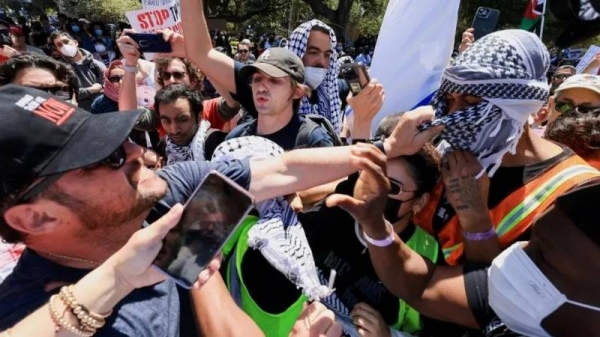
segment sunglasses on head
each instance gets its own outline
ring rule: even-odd
[[[556,74],[558,75],[554,75],[555,80],[556,79],[563,80],[568,78],[574,75],[570,74]]]
[[[59,179],[66,172],[62,172],[45,177],[36,184],[32,186],[29,190],[20,197],[15,204],[23,203],[29,201],[49,187],[53,183]],[[107,167],[116,170],[122,167],[126,161],[126,152],[122,144],[107,157],[95,164],[85,167],[85,169],[94,169],[101,166]]]
[[[597,107],[577,106],[570,102],[556,101],[555,104],[555,108],[559,113],[567,115],[575,113],[582,114],[587,114],[596,113],[600,112],[600,107],[595,106]]]
[[[401,194],[413,192],[414,193],[419,192],[415,190],[405,190],[401,183],[397,181],[390,179],[390,184],[391,188],[389,193],[388,196],[393,197],[399,197]]]
[[[123,75],[116,75],[108,77],[109,82],[114,83],[118,83],[122,81],[124,77]]]
[[[170,72],[164,71],[166,72],[161,72],[160,75],[161,79],[164,81],[170,80],[172,77],[176,80],[182,80],[185,76],[186,74],[187,73],[178,71]]]
[[[73,97],[74,91],[72,87],[68,86],[63,86],[59,85],[57,86],[28,86],[28,87],[43,91],[44,91],[53,95],[62,100],[69,100]]]

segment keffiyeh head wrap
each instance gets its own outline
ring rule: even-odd
[[[115,60],[109,64],[108,68],[103,72],[104,82],[103,86],[104,90],[104,95],[114,102],[118,102],[119,95],[120,89],[120,83],[115,84],[109,81],[110,73],[113,69],[117,68],[122,69],[123,67],[123,62],[120,60]]]
[[[171,141],[168,135],[165,137],[166,143],[166,148],[165,150],[167,158],[167,165],[171,165],[178,162],[189,161],[202,161],[206,160],[204,154],[204,146],[207,134],[211,124],[206,120],[202,119],[196,133],[191,141],[188,145],[178,145]]]
[[[314,19],[304,23],[296,28],[292,33],[287,45],[287,48],[292,51],[302,59],[306,51],[311,30],[315,27],[321,27],[327,29],[329,32],[331,48],[332,52],[330,57],[329,68],[324,80],[317,89],[319,100],[318,105],[313,106],[309,101],[307,97],[303,98],[299,112],[301,115],[312,114],[318,114],[328,119],[333,126],[336,133],[341,132],[342,126],[342,120],[341,101],[339,97],[339,92],[337,78],[339,70],[339,66],[337,62],[337,54],[336,49],[337,41],[334,31],[327,25],[319,20]]]
[[[530,115],[537,112],[547,100],[549,91],[546,75],[550,62],[549,52],[537,36],[522,30],[505,30],[490,34],[477,41],[455,60],[455,63],[444,71],[440,88],[432,102],[436,111],[436,120],[430,125],[446,125],[441,135],[442,139],[447,142],[450,148],[457,150],[468,150],[478,157],[484,169],[491,177],[500,165],[504,153],[516,153],[516,146]],[[448,105],[446,97],[448,93],[468,94],[484,99],[478,104],[446,115]]]
[[[310,300],[319,300],[331,294],[331,289],[320,283],[312,253],[303,229],[296,215],[283,196],[258,203],[256,207],[259,213],[260,220],[251,228],[248,234],[248,245],[254,249],[258,249],[267,261],[304,292]],[[265,138],[253,136],[232,139],[220,144],[216,149],[213,155],[213,160],[228,158],[258,160],[262,160],[277,157],[284,153],[283,149],[273,142]]]

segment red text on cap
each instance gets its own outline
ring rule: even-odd
[[[16,104],[16,105],[37,115],[49,121],[58,126],[64,124],[76,109],[62,101],[53,98],[45,99],[41,97],[34,97],[30,95],[24,95]]]

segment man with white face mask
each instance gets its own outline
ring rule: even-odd
[[[56,49],[60,51],[63,56],[63,60],[72,66],[80,82],[80,86],[78,98],[79,107],[91,112],[91,106],[95,98],[99,96],[102,92],[103,86],[103,74],[106,69],[105,64],[101,61],[95,60],[91,53],[83,49],[79,48],[78,42],[68,32],[56,32],[51,35],[51,40]]]
[[[425,316],[481,330],[486,337],[531,336],[598,336],[600,332],[600,283],[598,276],[600,268],[600,235],[597,229],[597,215],[594,210],[600,195],[600,179],[596,178],[576,186],[556,200],[552,207],[535,219],[529,242],[517,242],[495,258],[489,268],[471,265],[454,267],[438,266],[410,249],[395,233],[392,227],[384,218],[385,200],[389,194],[390,183],[386,176],[386,156],[380,153],[361,174],[354,190],[354,197],[339,195],[330,203],[341,207],[350,213],[360,225],[367,240],[370,257],[377,274],[387,289]]]
[[[299,115],[317,114],[330,121],[335,132],[339,133],[342,128],[341,96],[347,97],[341,93],[337,78],[338,71],[335,33],[331,28],[319,20],[310,20],[296,28],[287,43],[287,48],[293,52],[301,59],[306,70],[305,84],[312,89],[311,95],[302,99]],[[182,23],[186,42],[185,49],[188,58],[212,81],[235,95],[234,97],[248,112],[250,116],[256,118],[257,113],[252,96],[252,92],[248,87],[246,79],[239,74],[243,66],[225,55],[213,50],[204,12],[202,0],[181,0]],[[364,90],[357,96],[368,95],[370,90]]]

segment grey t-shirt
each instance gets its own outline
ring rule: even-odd
[[[191,333],[184,328],[180,329],[180,325],[188,326],[189,322],[182,321],[181,304],[175,283],[171,279],[156,285],[135,290],[125,298],[114,308],[114,312],[107,320],[106,326],[98,331],[95,336],[104,337],[108,336],[121,337],[125,336],[148,337],[174,337]],[[14,270],[0,285],[0,331],[6,330],[46,303],[52,295],[58,293],[59,288],[47,293],[44,289],[46,284],[53,282],[75,283],[89,272],[89,270],[71,268],[56,264],[40,256],[32,250],[26,249]],[[158,173],[168,184],[168,192],[161,202],[169,206],[185,202],[207,174],[213,169],[222,173],[248,190],[250,182],[250,169],[247,161],[230,160],[214,162],[182,162],[167,167]]]

